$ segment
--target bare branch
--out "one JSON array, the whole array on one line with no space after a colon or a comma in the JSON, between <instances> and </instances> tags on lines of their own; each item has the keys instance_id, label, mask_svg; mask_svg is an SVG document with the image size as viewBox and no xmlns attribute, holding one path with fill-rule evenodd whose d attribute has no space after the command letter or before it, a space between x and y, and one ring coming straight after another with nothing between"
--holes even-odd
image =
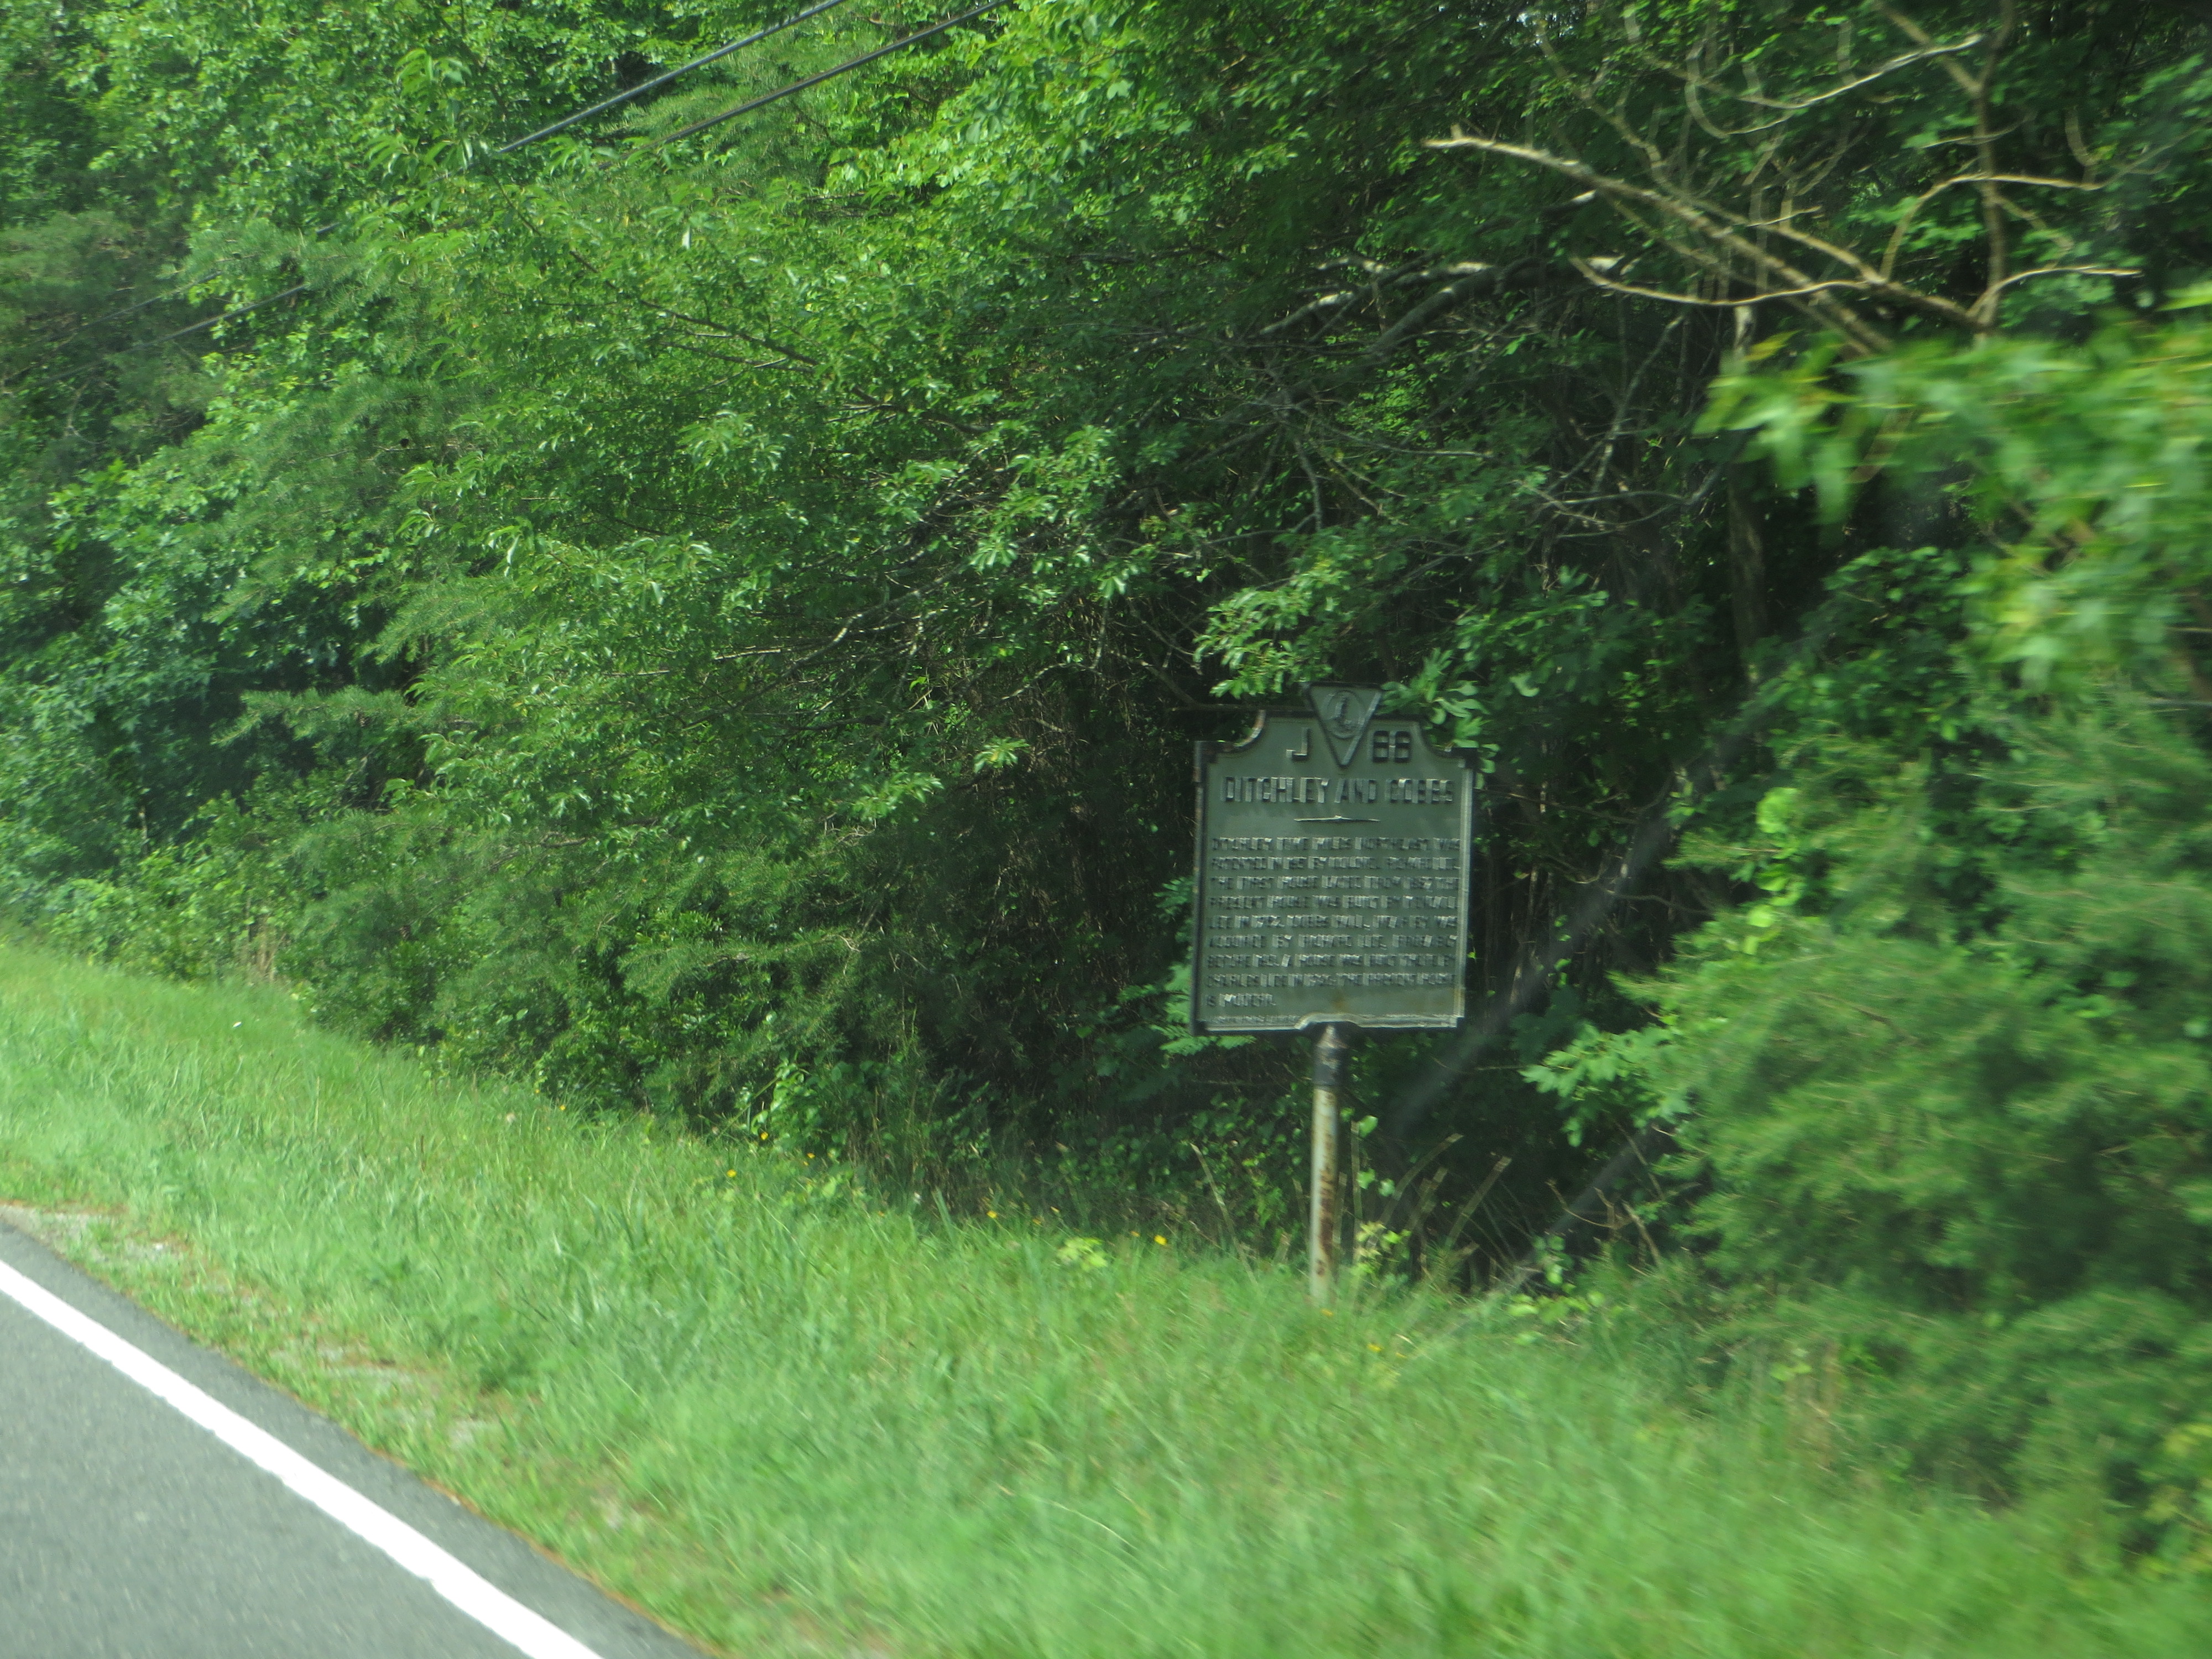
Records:
<instances>
[{"instance_id":1,"label":"bare branch","mask_svg":"<svg viewBox=\"0 0 2212 1659\"><path fill-rule=\"evenodd\" d=\"M1996 302L2004 290L2028 280L2048 276L2067 274L2116 277L2141 276L2141 268L2108 267L2088 265L2058 265L2036 268L2014 274L1986 291L1976 302L1976 310L1984 314L1990 324L1994 326L1996 316Z\"/></svg>"},{"instance_id":2,"label":"bare branch","mask_svg":"<svg viewBox=\"0 0 2212 1659\"><path fill-rule=\"evenodd\" d=\"M1500 266L1474 264L1449 268L1467 273L1415 306L1382 333L1362 355L1369 360L1386 355L1432 318L1479 292L1530 285L1553 274L1558 268L1547 261L1528 258Z\"/></svg>"},{"instance_id":3,"label":"bare branch","mask_svg":"<svg viewBox=\"0 0 2212 1659\"><path fill-rule=\"evenodd\" d=\"M1666 63L1648 52L1640 53L1655 67L1682 81L1692 100L1700 93L1722 96L1760 108L1779 112L1776 119L1739 129L1723 128L1708 119L1700 106L1692 105L1694 116L1708 132L1722 139L1752 136L1785 124L1790 117L1847 95L1903 69L1971 50L1988 37L1978 33L1954 43L1934 45L1890 59L1863 74L1804 99L1775 100L1752 91L1739 90L1689 70Z\"/></svg>"},{"instance_id":4,"label":"bare branch","mask_svg":"<svg viewBox=\"0 0 2212 1659\"><path fill-rule=\"evenodd\" d=\"M1788 289L1811 292L1839 291L1741 234L1756 228L1818 253L1853 272L1856 281L1839 288L1912 309L1970 331L1985 331L1979 318L1948 300L1909 288L1889 278L1854 252L1797 229L1784 221L1759 224L1711 204L1651 190L1600 173L1580 161L1530 147L1455 134L1452 138L1424 141L1426 148L1443 149L1470 149L1541 166L1594 189L1615 204L1634 204L1670 217L1717 248L1725 249ZM1846 321L1839 326L1865 349L1881 349L1887 342L1865 321L1838 307Z\"/></svg>"},{"instance_id":5,"label":"bare branch","mask_svg":"<svg viewBox=\"0 0 2212 1659\"><path fill-rule=\"evenodd\" d=\"M1907 204L1887 246L1880 268L1885 276L1891 274L1904 237L1920 209L1939 193L1960 184L1994 185L2006 183L2057 189L2094 191L2105 190L2106 185L2026 174L1973 173L1958 174L1931 186Z\"/></svg>"},{"instance_id":6,"label":"bare branch","mask_svg":"<svg viewBox=\"0 0 2212 1659\"><path fill-rule=\"evenodd\" d=\"M1365 290L1346 289L1322 295L1258 331L1261 337L1279 332L1324 311L1332 309L1358 297Z\"/></svg>"},{"instance_id":7,"label":"bare branch","mask_svg":"<svg viewBox=\"0 0 2212 1659\"><path fill-rule=\"evenodd\" d=\"M1590 262L1577 258L1572 262L1587 280L1597 287L1620 294L1693 307L1733 310L1771 300L1785 301L1838 291L1857 291L1863 286L1855 279L1835 279L1798 289L1765 290L1752 297L1713 298L1644 287L1607 278Z\"/></svg>"}]
</instances>

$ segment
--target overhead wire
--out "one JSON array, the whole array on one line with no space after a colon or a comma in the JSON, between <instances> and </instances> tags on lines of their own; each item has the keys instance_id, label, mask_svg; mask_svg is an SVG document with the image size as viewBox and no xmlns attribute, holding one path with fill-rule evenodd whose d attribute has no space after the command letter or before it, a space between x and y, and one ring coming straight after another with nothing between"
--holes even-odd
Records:
<instances>
[{"instance_id":1,"label":"overhead wire","mask_svg":"<svg viewBox=\"0 0 2212 1659\"><path fill-rule=\"evenodd\" d=\"M665 85L684 75L778 33L845 3L845 0L818 0L816 3L786 19L722 46L490 151L495 155L507 155Z\"/></svg>"},{"instance_id":2,"label":"overhead wire","mask_svg":"<svg viewBox=\"0 0 2212 1659\"><path fill-rule=\"evenodd\" d=\"M100 325L141 312L189 292L193 284L190 283L172 287L150 297L84 320L58 337L46 342L43 349L14 374L27 374L52 361L76 339Z\"/></svg>"},{"instance_id":3,"label":"overhead wire","mask_svg":"<svg viewBox=\"0 0 2212 1659\"><path fill-rule=\"evenodd\" d=\"M171 285L152 296L81 321L58 338L46 343L46 349L26 366L26 370L35 368L95 327L183 296L210 281L210 272L243 256L235 253L219 259L198 275ZM138 342L120 349L125 353L163 342L227 319L233 313L210 318L151 341ZM249 309L300 291L298 287L239 309ZM337 221L317 227L311 234L319 239L337 228Z\"/></svg>"},{"instance_id":4,"label":"overhead wire","mask_svg":"<svg viewBox=\"0 0 2212 1659\"><path fill-rule=\"evenodd\" d=\"M280 292L194 323L150 340L135 343L123 349L124 354L148 349L218 325L307 291L310 284L301 283Z\"/></svg>"},{"instance_id":5,"label":"overhead wire","mask_svg":"<svg viewBox=\"0 0 2212 1659\"><path fill-rule=\"evenodd\" d=\"M729 121L858 69L878 59L933 37L1006 3L1008 0L982 0L982 3L841 64L691 124L649 143L644 149L656 149ZM798 13L490 151L495 155L507 155L664 85L683 75L788 29L845 3L845 0L818 0ZM304 283L122 349L127 353L149 349L220 325L307 291L310 285ZM122 315L155 301L148 301L109 315ZM601 164L610 167L624 155Z\"/></svg>"},{"instance_id":6,"label":"overhead wire","mask_svg":"<svg viewBox=\"0 0 2212 1659\"><path fill-rule=\"evenodd\" d=\"M495 156L510 154L666 84L682 76L785 31L846 3L848 0L818 0L801 11L718 48L490 151ZM125 354L149 349L219 325L303 292L308 285L302 283L271 295L204 319L155 338L134 343L122 349ZM162 294L79 324L61 343L72 339L100 324L129 315L189 291L195 283L185 283ZM321 235L336 226L325 224L314 234Z\"/></svg>"},{"instance_id":7,"label":"overhead wire","mask_svg":"<svg viewBox=\"0 0 2212 1659\"><path fill-rule=\"evenodd\" d=\"M651 143L647 148L655 148L673 143L764 106L860 67L880 58L938 34L1005 3L1008 0L983 0L983 3L836 66L690 125Z\"/></svg>"}]
</instances>

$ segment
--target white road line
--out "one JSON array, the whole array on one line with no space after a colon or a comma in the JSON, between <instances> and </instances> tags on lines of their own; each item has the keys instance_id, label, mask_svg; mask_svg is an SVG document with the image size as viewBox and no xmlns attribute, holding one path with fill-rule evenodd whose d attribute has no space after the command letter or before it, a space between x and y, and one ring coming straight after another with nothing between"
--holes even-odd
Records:
<instances>
[{"instance_id":1,"label":"white road line","mask_svg":"<svg viewBox=\"0 0 2212 1659\"><path fill-rule=\"evenodd\" d=\"M421 1534L137 1348L4 1263L0 1263L0 1293L157 1396L434 1589L441 1597L532 1659L599 1659L594 1652L501 1591Z\"/></svg>"}]
</instances>

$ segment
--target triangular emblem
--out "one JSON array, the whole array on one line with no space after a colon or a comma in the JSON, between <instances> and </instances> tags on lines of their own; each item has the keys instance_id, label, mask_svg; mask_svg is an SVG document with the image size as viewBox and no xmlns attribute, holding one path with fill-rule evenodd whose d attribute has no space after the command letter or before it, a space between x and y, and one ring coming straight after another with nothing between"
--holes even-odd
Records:
<instances>
[{"instance_id":1,"label":"triangular emblem","mask_svg":"<svg viewBox=\"0 0 2212 1659\"><path fill-rule=\"evenodd\" d=\"M1310 699L1340 768L1349 767L1357 755L1361 738L1380 702L1382 693L1378 688L1336 685L1313 685L1309 690Z\"/></svg>"}]
</instances>

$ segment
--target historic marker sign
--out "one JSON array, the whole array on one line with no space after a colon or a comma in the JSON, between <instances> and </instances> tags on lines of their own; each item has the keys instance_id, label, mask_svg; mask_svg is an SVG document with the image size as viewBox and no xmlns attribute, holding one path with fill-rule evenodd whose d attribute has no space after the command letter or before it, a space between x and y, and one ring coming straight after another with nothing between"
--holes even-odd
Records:
<instances>
[{"instance_id":1,"label":"historic marker sign","mask_svg":"<svg viewBox=\"0 0 2212 1659\"><path fill-rule=\"evenodd\" d=\"M1294 1030L1339 1022L1366 1028L1453 1027L1463 1018L1473 788L1472 759L1432 749L1417 720L1374 716L1380 693L1371 688L1313 687L1310 711L1266 711L1249 736L1237 745L1200 744L1196 921L1192 1011L1193 1029L1219 1033Z\"/></svg>"}]
</instances>

